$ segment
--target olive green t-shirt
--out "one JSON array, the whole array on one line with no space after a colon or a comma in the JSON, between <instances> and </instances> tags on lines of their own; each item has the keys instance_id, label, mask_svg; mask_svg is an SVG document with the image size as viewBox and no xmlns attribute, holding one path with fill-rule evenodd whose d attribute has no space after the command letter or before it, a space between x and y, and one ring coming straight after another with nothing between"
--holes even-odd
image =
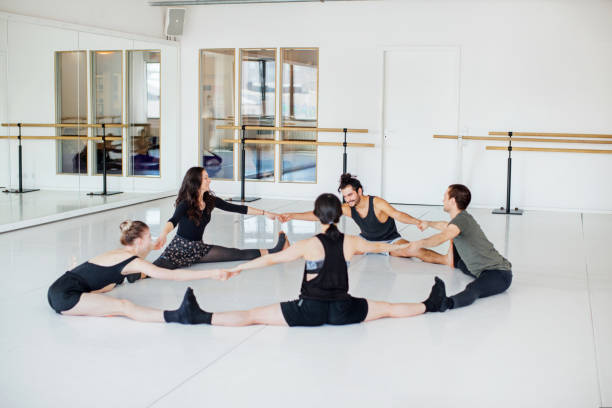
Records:
<instances>
[{"instance_id":1,"label":"olive green t-shirt","mask_svg":"<svg viewBox=\"0 0 612 408\"><path fill-rule=\"evenodd\" d=\"M471 273L477 277L485 270L511 270L512 264L501 255L487 238L477 222L465 209L456 216L448 223L456 225L459 229L460 233L457 237L453 239L453 243L459 255Z\"/></svg>"}]
</instances>

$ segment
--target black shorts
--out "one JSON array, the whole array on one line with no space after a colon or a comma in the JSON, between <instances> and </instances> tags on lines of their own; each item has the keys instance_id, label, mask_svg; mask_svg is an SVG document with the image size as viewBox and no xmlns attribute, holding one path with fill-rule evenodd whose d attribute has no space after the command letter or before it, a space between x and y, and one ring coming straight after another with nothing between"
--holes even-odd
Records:
<instances>
[{"instance_id":1,"label":"black shorts","mask_svg":"<svg viewBox=\"0 0 612 408\"><path fill-rule=\"evenodd\" d=\"M342 325L359 323L365 320L368 312L367 299L350 297L348 299L340 300L324 300L302 299L281 303L281 310L286 321L289 326L318 326L326 324L337 325Z\"/></svg>"},{"instance_id":2,"label":"black shorts","mask_svg":"<svg viewBox=\"0 0 612 408\"><path fill-rule=\"evenodd\" d=\"M82 293L90 292L90 288L80 279L72 274L66 273L56 280L51 286L48 291L48 301L51 307L58 313L72 309L78 302Z\"/></svg>"}]
</instances>

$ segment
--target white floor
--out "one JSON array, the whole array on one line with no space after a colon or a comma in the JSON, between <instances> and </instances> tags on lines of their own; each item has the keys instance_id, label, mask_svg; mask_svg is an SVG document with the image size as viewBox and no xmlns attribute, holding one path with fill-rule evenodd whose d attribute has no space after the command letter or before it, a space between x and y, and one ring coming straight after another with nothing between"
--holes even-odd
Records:
<instances>
[{"instance_id":1,"label":"white floor","mask_svg":"<svg viewBox=\"0 0 612 408\"><path fill-rule=\"evenodd\" d=\"M0 257L3 261L0 297L0 407L175 407L180 406L239 407L252 406L279 407L349 406L366 407L589 407L612 406L612 266L607 235L612 228L612 215L541 212L527 212L524 216L506 218L481 209L472 212L497 248L508 256L514 266L514 283L506 294L480 300L472 306L442 314L429 314L407 319L390 319L345 327L291 328L265 327L229 328L138 323L122 318L61 317L51 310L46 301L46 288L74 262L81 262L118 244L118 224L125 218L142 219L151 225L154 236L172 212L173 197L21 230L0 234ZM166 282L149 279L117 288L110 294L144 305L166 309L177 307L187 285L192 286L203 308L213 311L248 308L295 298L299 291L303 262L293 263L245 273L229 281ZM426 297L436 275L445 279L449 293L460 291L470 280L456 270L412 260L370 255L355 258L350 267L351 294L387 301L421 301ZM204 241L239 247L272 246L280 225L261 217L235 215L216 210ZM251 204L271 211L308 210L312 203L264 199ZM294 221L282 226L293 241L315 234L315 223ZM402 207L418 218L439 219L445 216L439 207ZM399 225L402 235L410 240L425 236L412 226ZM341 223L349 233L358 232L351 219ZM160 252L149 255L152 261Z\"/></svg>"},{"instance_id":2,"label":"white floor","mask_svg":"<svg viewBox=\"0 0 612 408\"><path fill-rule=\"evenodd\" d=\"M137 193L124 193L106 196L88 196L86 192L51 190L39 190L27 193L0 193L0 233L19 229L97 212L171 196L177 192Z\"/></svg>"}]
</instances>

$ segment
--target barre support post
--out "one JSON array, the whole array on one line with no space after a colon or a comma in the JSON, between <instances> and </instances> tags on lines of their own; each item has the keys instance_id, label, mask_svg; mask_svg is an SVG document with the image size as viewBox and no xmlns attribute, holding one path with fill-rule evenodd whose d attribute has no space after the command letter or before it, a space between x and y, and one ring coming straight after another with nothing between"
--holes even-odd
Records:
<instances>
[{"instance_id":1,"label":"barre support post","mask_svg":"<svg viewBox=\"0 0 612 408\"><path fill-rule=\"evenodd\" d=\"M259 197L245 197L245 169L246 153L245 149L246 133L246 125L242 125L241 130L242 130L241 137L241 172L240 170L241 176L241 193L240 197L232 197L227 201L231 201L238 202L236 201L245 202L250 202L255 201L259 199Z\"/></svg>"},{"instance_id":2,"label":"barre support post","mask_svg":"<svg viewBox=\"0 0 612 408\"><path fill-rule=\"evenodd\" d=\"M35 191L39 191L39 189L23 189L23 184L22 161L22 123L17 123L18 131L18 189L7 189L2 192L9 193L26 193Z\"/></svg>"},{"instance_id":3,"label":"barre support post","mask_svg":"<svg viewBox=\"0 0 612 408\"><path fill-rule=\"evenodd\" d=\"M105 123L101 124L103 135L102 134L103 154L102 160L103 180L103 188L101 192L93 192L87 193L87 195L96 196L103 196L114 195L122 193L121 191L107 191L107 177L106 154L107 154L106 147L106 133L105 129L106 129Z\"/></svg>"},{"instance_id":4,"label":"barre support post","mask_svg":"<svg viewBox=\"0 0 612 408\"><path fill-rule=\"evenodd\" d=\"M347 128L343 128L344 135L343 150L343 173L344 175L347 171L347 133L348 129Z\"/></svg>"},{"instance_id":5,"label":"barre support post","mask_svg":"<svg viewBox=\"0 0 612 408\"><path fill-rule=\"evenodd\" d=\"M507 171L507 186L506 207L501 207L492 211L493 214L518 215L522 215L523 211L518 208L510 209L511 185L511 180L512 160L511 156L512 148L512 138L513 132L508 132L509 140L508 148Z\"/></svg>"}]
</instances>

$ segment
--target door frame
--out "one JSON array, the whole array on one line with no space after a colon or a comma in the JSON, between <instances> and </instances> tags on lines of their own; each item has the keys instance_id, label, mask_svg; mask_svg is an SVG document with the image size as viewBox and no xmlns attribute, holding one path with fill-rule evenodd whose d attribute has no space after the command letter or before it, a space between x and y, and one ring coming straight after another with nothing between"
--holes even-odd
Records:
<instances>
[{"instance_id":1,"label":"door frame","mask_svg":"<svg viewBox=\"0 0 612 408\"><path fill-rule=\"evenodd\" d=\"M386 156L385 133L385 107L386 73L386 56L387 52L396 51L404 51L417 49L424 50L442 50L440 49L455 50L458 52L457 64L456 68L457 74L457 115L456 134L458 135L461 128L461 84L462 62L462 46L455 44L438 45L407 44L403 45L399 45L383 46L379 48L380 56L381 87L379 103L380 109L381 149L381 177L380 181L381 191L381 196L384 197L386 193L384 180L385 178L385 162ZM459 154L459 160L462 161L462 152L460 149ZM404 204L410 204L419 205L424 203L401 203ZM458 138L456 143L462 143ZM461 173L459 178L462 179Z\"/></svg>"}]
</instances>

